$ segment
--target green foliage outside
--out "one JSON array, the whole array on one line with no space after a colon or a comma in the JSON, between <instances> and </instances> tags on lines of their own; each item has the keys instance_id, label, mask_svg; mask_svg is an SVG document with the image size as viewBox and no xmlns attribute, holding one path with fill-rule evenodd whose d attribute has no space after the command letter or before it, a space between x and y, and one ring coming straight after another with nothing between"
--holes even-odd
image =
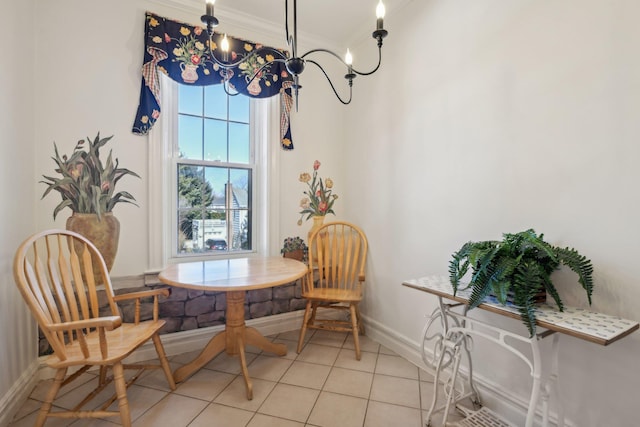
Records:
<instances>
[{"instance_id":1,"label":"green foliage outside","mask_svg":"<svg viewBox=\"0 0 640 427\"><path fill-rule=\"evenodd\" d=\"M178 186L179 197L186 201L187 206L180 206L191 208L188 212L183 215L180 224L180 228L186 239L193 240L193 220L202 219L225 219L225 212L212 211L207 209L214 201L215 199L211 185L204 177L204 168L195 166L182 165L179 167Z\"/></svg>"}]
</instances>

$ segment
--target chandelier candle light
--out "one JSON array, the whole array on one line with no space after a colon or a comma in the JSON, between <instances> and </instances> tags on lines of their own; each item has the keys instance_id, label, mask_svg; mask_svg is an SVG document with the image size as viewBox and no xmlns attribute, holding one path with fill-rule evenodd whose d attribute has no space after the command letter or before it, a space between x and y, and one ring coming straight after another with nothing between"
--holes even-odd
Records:
<instances>
[{"instance_id":1,"label":"chandelier candle light","mask_svg":"<svg viewBox=\"0 0 640 427\"><path fill-rule=\"evenodd\" d=\"M260 66L251 77L251 81L261 74L262 70L275 62L280 62L285 64L288 72L293 76L293 86L297 110L298 104L298 93L301 86L299 82L299 76L304 70L307 63L316 65L324 75L337 98L345 105L351 103L353 79L358 75L365 76L375 73L381 65L381 51L384 37L388 34L383 25L383 20L385 13L385 8L381 0L377 6L376 11L377 18L376 25L376 30L372 32L372 37L377 40L378 50L378 63L371 71L361 72L354 68L352 64L353 58L348 48L344 60L337 54L330 50L321 48L313 49L303 54L298 54L297 17L297 0L293 0L293 34L289 33L289 1L285 0L285 31L289 52L282 53L275 52L279 57L274 57ZM344 77L348 81L349 93L348 99L343 99L338 93L333 83L327 73L317 61L309 58L309 56L317 53L325 53L334 57L345 65L347 72ZM244 58L234 63L228 62L228 56L229 44L225 33L221 39L219 45L223 53L222 58L217 58L211 49L211 59L224 70L229 70L237 66L247 58ZM214 34L213 29L220 23L214 15L214 8L215 0L206 0L206 7L205 14L200 17L207 29L211 48ZM254 53L258 53L261 49L257 49ZM274 53L272 49L269 53Z\"/></svg>"}]
</instances>

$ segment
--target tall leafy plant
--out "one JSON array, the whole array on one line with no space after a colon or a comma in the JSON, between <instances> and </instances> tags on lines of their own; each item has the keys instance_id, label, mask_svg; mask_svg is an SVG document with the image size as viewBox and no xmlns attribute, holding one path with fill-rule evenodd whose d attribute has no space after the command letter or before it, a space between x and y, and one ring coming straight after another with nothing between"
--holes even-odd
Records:
<instances>
[{"instance_id":1,"label":"tall leafy plant","mask_svg":"<svg viewBox=\"0 0 640 427\"><path fill-rule=\"evenodd\" d=\"M134 196L125 191L115 192L115 186L120 179L126 175L140 176L134 172L124 168L119 168L118 159L113 160L111 149L104 165L100 157L100 150L113 136L101 139L99 132L93 141L89 138L79 141L70 157L66 155L60 156L56 144L54 143L55 156L52 158L58 167L54 170L62 177L52 177L44 175L45 180L40 181L48 186L41 198L46 196L53 190L60 192L62 200L55 208L53 214L54 219L61 210L68 207L75 213L94 213L100 218L103 213L111 212L117 203L130 203L136 205Z\"/></svg>"},{"instance_id":2,"label":"tall leafy plant","mask_svg":"<svg viewBox=\"0 0 640 427\"><path fill-rule=\"evenodd\" d=\"M503 234L503 241L468 242L453 254L449 267L450 279L455 295L459 289L472 289L468 308L474 308L481 304L492 293L501 304L505 305L509 294L513 296L513 302L532 337L535 332L535 311L536 297L543 289L553 298L559 310L563 312L564 306L556 288L551 280L551 274L562 265L567 266L578 275L578 281L586 292L590 305L593 288L592 265L588 259L572 248L562 248L553 246L543 240L543 234L538 235L531 229L514 234ZM470 267L471 273L469 282L466 286L462 282Z\"/></svg>"}]
</instances>

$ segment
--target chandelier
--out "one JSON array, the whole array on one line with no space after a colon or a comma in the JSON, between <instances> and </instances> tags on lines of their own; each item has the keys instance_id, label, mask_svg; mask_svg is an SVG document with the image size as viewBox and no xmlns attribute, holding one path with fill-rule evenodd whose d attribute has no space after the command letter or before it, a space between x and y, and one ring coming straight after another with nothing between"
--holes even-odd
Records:
<instances>
[{"instance_id":1,"label":"chandelier","mask_svg":"<svg viewBox=\"0 0 640 427\"><path fill-rule=\"evenodd\" d=\"M376 11L377 19L375 31L371 35L377 41L378 51L378 63L371 71L363 72L356 69L352 66L353 58L348 48L343 60L341 56L330 50L321 48L312 49L301 55L298 51L297 18L297 0L293 0L293 32L289 32L289 1L285 0L285 32L289 51L282 52L271 50L269 51L276 54L271 61L265 61L249 80L253 80L265 68L276 62L284 63L293 80L292 88L295 96L297 110L298 91L302 87L299 82L299 76L305 70L305 65L309 63L318 67L325 77L339 101L346 105L351 102L353 81L357 75L366 76L375 73L381 65L381 51L384 39L388 33L383 27L383 20L385 12L385 8L381 0L377 6ZM310 59L312 55L321 53L327 54L335 58L347 68L344 77L348 85L349 94L348 99L343 99L340 95L328 74L316 60ZM225 34L222 38L219 45L222 52L222 58L215 57L212 49L210 52L211 58L222 70L229 70L237 66L246 59L241 59L236 62L228 62L229 43ZM212 47L213 29L220 23L214 15L214 8L215 0L206 0L206 13L200 17L202 21L206 26L210 42L209 46ZM256 54L261 51L257 48Z\"/></svg>"}]
</instances>

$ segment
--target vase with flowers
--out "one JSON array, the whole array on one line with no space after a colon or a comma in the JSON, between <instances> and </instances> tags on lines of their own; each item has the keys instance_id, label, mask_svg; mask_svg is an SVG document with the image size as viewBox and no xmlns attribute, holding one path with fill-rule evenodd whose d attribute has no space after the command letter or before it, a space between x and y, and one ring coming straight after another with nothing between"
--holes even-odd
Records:
<instances>
[{"instance_id":1,"label":"vase with flowers","mask_svg":"<svg viewBox=\"0 0 640 427\"><path fill-rule=\"evenodd\" d=\"M313 225L308 234L309 239L313 233L323 225L324 218L328 214L334 214L333 206L338 196L333 193L333 182L331 178L322 179L318 175L318 171L321 165L319 161L315 160L313 166L313 171L312 175L306 172L300 174L299 181L305 183L308 188L303 192L305 196L300 203L301 210L300 213L301 217L298 221L298 225L302 225L303 219L307 219L313 218ZM309 249L308 257L315 259L319 246ZM323 239L319 239L318 246Z\"/></svg>"},{"instance_id":2,"label":"vase with flowers","mask_svg":"<svg viewBox=\"0 0 640 427\"><path fill-rule=\"evenodd\" d=\"M298 225L302 225L303 219L307 220L313 218L314 223L312 228L309 233L310 236L317 228L322 226L324 218L327 214L335 214L333 207L335 201L339 196L333 193L333 182L331 178L322 179L318 175L318 171L321 165L319 161L315 160L313 166L313 171L312 175L306 172L300 174L299 181L305 183L308 188L303 192L305 196L300 203L301 210L300 213L301 217L298 221Z\"/></svg>"},{"instance_id":3,"label":"vase with flowers","mask_svg":"<svg viewBox=\"0 0 640 427\"><path fill-rule=\"evenodd\" d=\"M117 203L130 203L136 205L134 196L125 191L115 193L115 185L124 175L131 175L140 178L135 172L119 167L118 159L113 159L111 150L104 165L100 157L100 149L113 137L100 138L99 132L93 141L89 138L78 141L71 156L60 156L55 142L53 159L57 166L55 170L61 177L42 176L46 179L41 182L48 186L41 198L45 198L52 190L59 192L62 199L53 212L54 221L60 211L68 207L74 213L67 219L66 228L84 235L96 246L102 255L110 271L117 251L120 227L119 222L111 213Z\"/></svg>"}]
</instances>

